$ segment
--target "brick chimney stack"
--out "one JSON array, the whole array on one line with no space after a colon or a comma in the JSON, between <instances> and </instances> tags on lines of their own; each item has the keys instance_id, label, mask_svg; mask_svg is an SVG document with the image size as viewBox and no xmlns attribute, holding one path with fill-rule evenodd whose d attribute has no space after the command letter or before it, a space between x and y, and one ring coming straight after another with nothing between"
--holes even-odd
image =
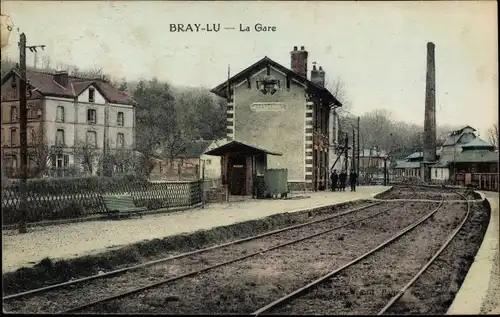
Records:
<instances>
[{"instance_id":1,"label":"brick chimney stack","mask_svg":"<svg viewBox=\"0 0 500 317\"><path fill-rule=\"evenodd\" d=\"M308 52L306 51L304 46L301 46L300 50L297 49L297 45L296 47L295 45L293 51L290 52L291 56L291 70L297 73L306 78L307 78L307 70Z\"/></svg>"},{"instance_id":2,"label":"brick chimney stack","mask_svg":"<svg viewBox=\"0 0 500 317\"><path fill-rule=\"evenodd\" d=\"M54 80L60 85L64 87L67 87L68 83L68 71L59 71L54 74Z\"/></svg>"},{"instance_id":3,"label":"brick chimney stack","mask_svg":"<svg viewBox=\"0 0 500 317\"><path fill-rule=\"evenodd\" d=\"M436 117L435 94L436 85L435 80L435 47L434 43L430 42L427 45L427 64L426 83L425 106L424 129L424 135L423 158L425 162L432 162L436 161Z\"/></svg>"},{"instance_id":4,"label":"brick chimney stack","mask_svg":"<svg viewBox=\"0 0 500 317\"><path fill-rule=\"evenodd\" d=\"M315 84L321 87L324 87L325 81L325 73L320 65L319 69L316 68L316 64L314 61L313 65L313 69L311 71L311 76L310 80Z\"/></svg>"}]
</instances>

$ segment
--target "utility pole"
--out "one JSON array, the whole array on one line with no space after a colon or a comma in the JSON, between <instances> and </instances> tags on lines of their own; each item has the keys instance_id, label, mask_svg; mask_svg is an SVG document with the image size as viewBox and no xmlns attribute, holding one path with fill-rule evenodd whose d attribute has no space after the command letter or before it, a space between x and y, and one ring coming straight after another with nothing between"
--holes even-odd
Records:
<instances>
[{"instance_id":1,"label":"utility pole","mask_svg":"<svg viewBox=\"0 0 500 317\"><path fill-rule=\"evenodd\" d=\"M356 165L357 167L356 160L357 157L355 153L356 149L356 144L355 131L353 127L352 131L352 135L353 139L352 144L353 142L352 151L352 168L350 168L354 171L356 171Z\"/></svg>"},{"instance_id":2,"label":"utility pole","mask_svg":"<svg viewBox=\"0 0 500 317\"><path fill-rule=\"evenodd\" d=\"M18 226L19 233L27 233L27 212L28 208L27 199L28 159L27 136L27 98L28 90L27 92L26 57L26 51L27 47L31 52L37 52L37 48L44 49L45 45L26 46L26 36L23 32L20 36L19 48L20 50L19 68L20 72L19 96L20 108L19 112L20 128L20 144L21 188L20 211Z\"/></svg>"},{"instance_id":3,"label":"utility pole","mask_svg":"<svg viewBox=\"0 0 500 317\"><path fill-rule=\"evenodd\" d=\"M359 178L360 160L360 118L358 115L357 120L357 167L356 172L358 176L358 180Z\"/></svg>"},{"instance_id":4,"label":"utility pole","mask_svg":"<svg viewBox=\"0 0 500 317\"><path fill-rule=\"evenodd\" d=\"M109 175L109 171L108 152L108 122L109 108L109 104L105 103L104 114L104 120L103 141L103 152L102 154L103 158L101 164L101 176L105 176L107 177L112 175ZM97 113L96 115L96 121L97 119Z\"/></svg>"},{"instance_id":5,"label":"utility pole","mask_svg":"<svg viewBox=\"0 0 500 317\"><path fill-rule=\"evenodd\" d=\"M387 186L387 177L388 179L387 175L388 177L387 172L387 157L384 157L384 186Z\"/></svg>"},{"instance_id":6,"label":"utility pole","mask_svg":"<svg viewBox=\"0 0 500 317\"><path fill-rule=\"evenodd\" d=\"M20 143L21 189L20 212L19 222L18 225L19 233L27 233L27 179L28 175L27 166L27 115L27 94L26 71L26 37L23 32L20 36L19 50L20 48L20 82L19 89L20 109L19 113L20 123Z\"/></svg>"},{"instance_id":7,"label":"utility pole","mask_svg":"<svg viewBox=\"0 0 500 317\"><path fill-rule=\"evenodd\" d=\"M348 134L346 131L345 144L345 169L347 174L348 166L348 155L349 157L348 152Z\"/></svg>"}]
</instances>

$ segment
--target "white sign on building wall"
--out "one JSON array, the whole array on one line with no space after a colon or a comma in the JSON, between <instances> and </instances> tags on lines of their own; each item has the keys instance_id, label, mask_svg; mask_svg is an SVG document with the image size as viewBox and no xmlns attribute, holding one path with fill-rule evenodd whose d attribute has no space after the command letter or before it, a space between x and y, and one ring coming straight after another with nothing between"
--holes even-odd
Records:
<instances>
[{"instance_id":1,"label":"white sign on building wall","mask_svg":"<svg viewBox=\"0 0 500 317\"><path fill-rule=\"evenodd\" d=\"M271 111L276 112L286 111L286 106L284 103L280 102L254 102L250 107L252 111L259 112L267 112Z\"/></svg>"}]
</instances>

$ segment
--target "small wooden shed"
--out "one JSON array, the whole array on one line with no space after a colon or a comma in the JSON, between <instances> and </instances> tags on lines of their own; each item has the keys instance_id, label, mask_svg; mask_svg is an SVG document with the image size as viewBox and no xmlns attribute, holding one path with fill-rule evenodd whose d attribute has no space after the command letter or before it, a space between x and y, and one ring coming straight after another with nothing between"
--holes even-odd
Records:
<instances>
[{"instance_id":1,"label":"small wooden shed","mask_svg":"<svg viewBox=\"0 0 500 317\"><path fill-rule=\"evenodd\" d=\"M227 189L229 194L234 195L245 195L249 196L253 194L254 178L259 175L263 175L267 167L267 155L281 156L282 154L266 150L253 145L246 144L239 141L234 140L226 144L206 152L206 155L221 156L221 175L222 183Z\"/></svg>"}]
</instances>

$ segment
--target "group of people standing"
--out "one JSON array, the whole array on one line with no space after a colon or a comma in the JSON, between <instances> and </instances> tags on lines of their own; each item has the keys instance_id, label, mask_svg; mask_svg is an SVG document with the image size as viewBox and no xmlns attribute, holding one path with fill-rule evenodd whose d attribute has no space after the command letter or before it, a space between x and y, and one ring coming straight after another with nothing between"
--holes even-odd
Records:
<instances>
[{"instance_id":1,"label":"group of people standing","mask_svg":"<svg viewBox=\"0 0 500 317\"><path fill-rule=\"evenodd\" d=\"M341 173L337 175L337 171L335 168L331 174L330 173L331 187L332 191L336 191L337 189L340 191L345 191L347 177L347 173L345 171L341 171ZM351 187L351 191L356 191L357 175L355 171L353 170L352 169L349 175L349 182Z\"/></svg>"}]
</instances>

